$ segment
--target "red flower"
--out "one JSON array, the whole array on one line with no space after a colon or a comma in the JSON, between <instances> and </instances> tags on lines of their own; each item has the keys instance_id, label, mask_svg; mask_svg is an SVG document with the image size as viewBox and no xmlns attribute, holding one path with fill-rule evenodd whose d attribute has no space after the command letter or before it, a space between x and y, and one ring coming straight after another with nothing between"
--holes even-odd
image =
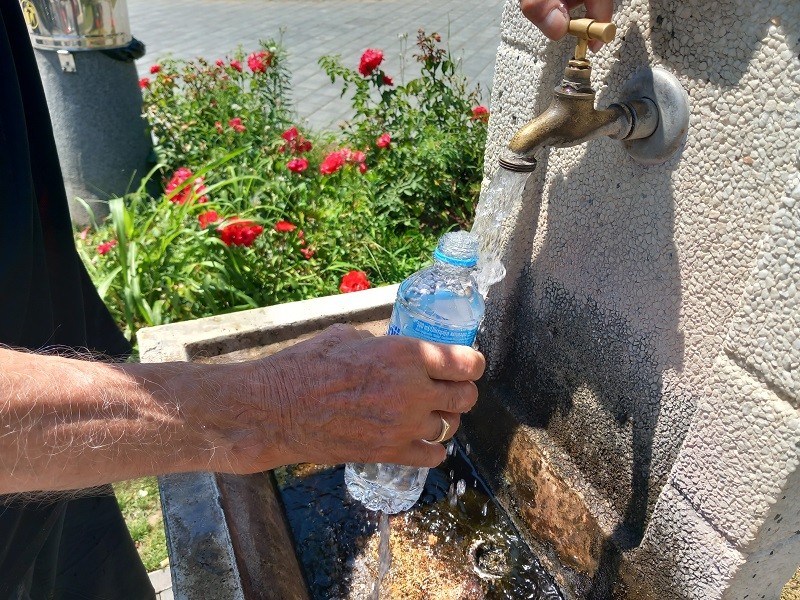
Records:
<instances>
[{"instance_id":1,"label":"red flower","mask_svg":"<svg viewBox=\"0 0 800 600\"><path fill-rule=\"evenodd\" d=\"M288 142L288 145L281 146L280 151L283 152L289 151L292 153L302 153L310 151L312 148L311 142L305 139L302 134L301 135L295 126L281 133L281 137Z\"/></svg>"},{"instance_id":2,"label":"red flower","mask_svg":"<svg viewBox=\"0 0 800 600\"><path fill-rule=\"evenodd\" d=\"M311 259L315 254L316 253L315 249L309 247L307 248L300 248L300 252L304 257L307 260Z\"/></svg>"},{"instance_id":3,"label":"red flower","mask_svg":"<svg viewBox=\"0 0 800 600\"><path fill-rule=\"evenodd\" d=\"M347 293L357 291L365 290L370 288L370 283L367 278L366 274L362 271L356 270L352 270L342 277L342 278L339 288L341 293Z\"/></svg>"},{"instance_id":4,"label":"red flower","mask_svg":"<svg viewBox=\"0 0 800 600\"><path fill-rule=\"evenodd\" d=\"M204 229L210 224L218 221L220 218L217 212L213 210L209 210L198 215L198 220L201 228Z\"/></svg>"},{"instance_id":5,"label":"red flower","mask_svg":"<svg viewBox=\"0 0 800 600\"><path fill-rule=\"evenodd\" d=\"M382 50L372 49L368 49L362 54L359 65L358 70L362 75L366 77L372 74L375 69L380 65L384 57Z\"/></svg>"},{"instance_id":6,"label":"red flower","mask_svg":"<svg viewBox=\"0 0 800 600\"><path fill-rule=\"evenodd\" d=\"M246 127L242 123L241 118L237 117L228 121L229 126L231 126L236 132L241 133L246 131Z\"/></svg>"},{"instance_id":7,"label":"red flower","mask_svg":"<svg viewBox=\"0 0 800 600\"><path fill-rule=\"evenodd\" d=\"M327 155L321 164L319 169L321 174L329 175L334 173L341 169L344 166L346 159L345 151L349 154L349 151L338 150L340 151L335 151Z\"/></svg>"},{"instance_id":8,"label":"red flower","mask_svg":"<svg viewBox=\"0 0 800 600\"><path fill-rule=\"evenodd\" d=\"M394 85L393 80L390 76L383 74L383 84L387 86L392 86Z\"/></svg>"},{"instance_id":9,"label":"red flower","mask_svg":"<svg viewBox=\"0 0 800 600\"><path fill-rule=\"evenodd\" d=\"M366 160L366 156L364 152L360 151L351 152L348 158L348 161L354 163L362 163Z\"/></svg>"},{"instance_id":10,"label":"red flower","mask_svg":"<svg viewBox=\"0 0 800 600\"><path fill-rule=\"evenodd\" d=\"M301 245L305 245L304 235L304 231L302 230L298 230L297 235Z\"/></svg>"},{"instance_id":11,"label":"red flower","mask_svg":"<svg viewBox=\"0 0 800 600\"><path fill-rule=\"evenodd\" d=\"M362 162L362 163L359 164L358 168L360 173L363 174L368 170L368 168L366 164Z\"/></svg>"},{"instance_id":12,"label":"red flower","mask_svg":"<svg viewBox=\"0 0 800 600\"><path fill-rule=\"evenodd\" d=\"M376 143L377 148L386 148L390 145L391 141L391 136L388 132L382 134L377 138Z\"/></svg>"},{"instance_id":13,"label":"red flower","mask_svg":"<svg viewBox=\"0 0 800 600\"><path fill-rule=\"evenodd\" d=\"M117 240L113 239L102 243L97 246L97 250L98 254L103 255L107 254L111 249L117 245Z\"/></svg>"},{"instance_id":14,"label":"red flower","mask_svg":"<svg viewBox=\"0 0 800 600\"><path fill-rule=\"evenodd\" d=\"M150 73L152 74L156 74L161 71L161 66L157 64L150 66Z\"/></svg>"},{"instance_id":15,"label":"red flower","mask_svg":"<svg viewBox=\"0 0 800 600\"><path fill-rule=\"evenodd\" d=\"M146 77L144 77L139 80L139 87L142 89L149 88L150 84L150 79Z\"/></svg>"},{"instance_id":16,"label":"red flower","mask_svg":"<svg viewBox=\"0 0 800 600\"><path fill-rule=\"evenodd\" d=\"M236 60L232 60L230 63L231 68L239 72L242 72L242 66L240 61Z\"/></svg>"},{"instance_id":17,"label":"red flower","mask_svg":"<svg viewBox=\"0 0 800 600\"><path fill-rule=\"evenodd\" d=\"M208 200L207 196L201 195L207 190L203 183L204 179L201 176L194 179L193 185L185 185L186 181L193 177L193 173L187 167L181 167L175 172L165 188L165 193L169 196L171 196L170 201L177 204L183 204L195 197L198 203L204 203ZM183 188L173 195L172 195L178 188Z\"/></svg>"},{"instance_id":18,"label":"red flower","mask_svg":"<svg viewBox=\"0 0 800 600\"><path fill-rule=\"evenodd\" d=\"M283 220L276 222L274 227L275 231L280 232L290 232L296 230L297 226L290 222Z\"/></svg>"},{"instance_id":19,"label":"red flower","mask_svg":"<svg viewBox=\"0 0 800 600\"><path fill-rule=\"evenodd\" d=\"M482 105L478 105L472 109L472 119L476 120L480 120L485 122L488 121L489 116L489 112L488 108Z\"/></svg>"},{"instance_id":20,"label":"red flower","mask_svg":"<svg viewBox=\"0 0 800 600\"><path fill-rule=\"evenodd\" d=\"M260 51L258 52L254 52L249 55L247 59L248 66L254 73L261 72L266 72L267 68L271 64L272 56L271 54L265 51Z\"/></svg>"},{"instance_id":21,"label":"red flower","mask_svg":"<svg viewBox=\"0 0 800 600\"><path fill-rule=\"evenodd\" d=\"M288 142L292 142L296 140L299 134L299 132L296 127L293 126L281 134L281 137Z\"/></svg>"},{"instance_id":22,"label":"red flower","mask_svg":"<svg viewBox=\"0 0 800 600\"><path fill-rule=\"evenodd\" d=\"M248 246L252 245L254 241L263 231L263 227L254 223L253 221L245 220L240 220L234 216L229 223L229 224L219 230L221 240L228 246Z\"/></svg>"},{"instance_id":23,"label":"red flower","mask_svg":"<svg viewBox=\"0 0 800 600\"><path fill-rule=\"evenodd\" d=\"M218 59L215 61L215 65L220 67L224 67L225 65L225 64L224 60L220 59Z\"/></svg>"},{"instance_id":24,"label":"red flower","mask_svg":"<svg viewBox=\"0 0 800 600\"><path fill-rule=\"evenodd\" d=\"M287 168L291 171L296 173L300 173L304 171L308 168L309 163L307 159L303 158L294 158L287 163Z\"/></svg>"}]
</instances>

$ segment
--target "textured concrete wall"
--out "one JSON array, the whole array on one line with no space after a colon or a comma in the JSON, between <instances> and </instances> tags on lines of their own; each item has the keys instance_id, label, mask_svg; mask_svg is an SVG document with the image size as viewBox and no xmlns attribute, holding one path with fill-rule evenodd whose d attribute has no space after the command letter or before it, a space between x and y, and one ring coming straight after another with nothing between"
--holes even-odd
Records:
<instances>
[{"instance_id":1,"label":"textured concrete wall","mask_svg":"<svg viewBox=\"0 0 800 600\"><path fill-rule=\"evenodd\" d=\"M491 292L483 341L491 362L486 404L507 413L488 437L477 420L466 424L479 439L495 439L487 454L511 500L525 496L515 439L525 429L538 440L537 451L555 456L556 470L581 496L590 515L613 541L614 550L602 539L584 545L587 556L570 561L535 523L543 516L523 501L516 506L521 519L555 549L559 559L586 577L576 595L611 593L615 576L628 580L628 597L691 598L774 598L800 562L800 417L798 413L800 350L799 265L796 260L800 228L800 4L795 1L626 0L615 7L618 38L591 59L600 107L617 100L624 82L641 66L661 66L676 75L690 95L690 133L679 153L664 165L645 167L634 162L619 143L604 138L576 148L550 150L528 182L523 203L500 237L509 276ZM546 107L572 48L572 41L549 43L520 15L516 0L509 0L502 20L503 42L498 52L487 157L487 184L497 169L497 159L515 129Z\"/></svg>"}]
</instances>

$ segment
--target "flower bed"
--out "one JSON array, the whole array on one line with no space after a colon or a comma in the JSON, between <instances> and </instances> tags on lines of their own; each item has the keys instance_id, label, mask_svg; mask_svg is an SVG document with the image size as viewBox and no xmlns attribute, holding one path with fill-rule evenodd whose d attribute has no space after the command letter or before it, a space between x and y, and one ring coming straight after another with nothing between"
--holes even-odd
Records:
<instances>
[{"instance_id":1,"label":"flower bed","mask_svg":"<svg viewBox=\"0 0 800 600\"><path fill-rule=\"evenodd\" d=\"M419 31L415 55L420 75L404 83L383 70L383 51L368 48L351 69L338 57L323 57L320 65L350 99L354 115L339 132L315 132L303 127L292 113L284 50L273 41L246 55L241 52L217 61L165 61L151 68L150 76L141 80L145 115L152 130L159 164L137 190L123 198L111 199L109 219L75 234L78 248L100 293L130 337L141 327L398 282L427 261L438 237L449 229L469 226L480 187L488 111L481 105L477 90L469 91L457 64L441 46L440 36Z\"/></svg>"}]
</instances>

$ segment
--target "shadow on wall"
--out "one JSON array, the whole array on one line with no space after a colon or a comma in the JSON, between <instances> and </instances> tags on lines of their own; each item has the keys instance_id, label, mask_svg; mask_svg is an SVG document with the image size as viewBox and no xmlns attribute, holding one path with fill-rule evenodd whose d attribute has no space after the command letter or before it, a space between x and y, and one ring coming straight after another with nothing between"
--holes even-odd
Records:
<instances>
[{"instance_id":1,"label":"shadow on wall","mask_svg":"<svg viewBox=\"0 0 800 600\"><path fill-rule=\"evenodd\" d=\"M591 486L601 494L614 511L612 535L598 552L599 569L584 591L586 598L612 598L622 553L639 545L650 515L687 430L694 407L692 397L664 388L663 371L683 369L683 337L679 329L681 278L673 237L675 213L670 174L680 159L680 152L662 167L643 167L634 163L618 143L606 139L590 142L579 164L550 181L547 191L546 234L534 236L539 207L534 199L541 195L548 159L541 160L529 183L525 205L516 223L509 256L528 258L513 292L501 296L507 299L503 309L501 338L508 341L498 368L482 385L513 417L504 422L489 400L480 404L465 421L470 438L484 455L478 459L496 476L504 472L517 423L547 431L547 438L571 459ZM625 36L631 57L647 56L644 42L636 29ZM612 68L623 80L638 67L620 60ZM661 413L668 393L670 413ZM551 161L563 150L550 150ZM541 81L557 81L554 75ZM498 477L492 484L503 485Z\"/></svg>"}]
</instances>

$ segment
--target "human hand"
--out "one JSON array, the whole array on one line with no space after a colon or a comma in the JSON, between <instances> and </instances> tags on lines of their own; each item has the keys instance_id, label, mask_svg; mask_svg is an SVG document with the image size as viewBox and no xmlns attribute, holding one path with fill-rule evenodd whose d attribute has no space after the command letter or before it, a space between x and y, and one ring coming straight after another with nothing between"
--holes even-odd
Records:
<instances>
[{"instance_id":1,"label":"human hand","mask_svg":"<svg viewBox=\"0 0 800 600\"><path fill-rule=\"evenodd\" d=\"M610 22L613 11L613 0L520 0L520 7L523 14L539 28L545 36L553 40L559 40L567 34L570 17L568 11L582 4L586 5L586 16L601 22ZM599 40L593 40L588 45L596 53L603 45Z\"/></svg>"},{"instance_id":2,"label":"human hand","mask_svg":"<svg viewBox=\"0 0 800 600\"><path fill-rule=\"evenodd\" d=\"M252 393L238 397L238 413L253 422L276 415L279 423L262 422L265 437L280 440L281 458L260 457L257 445L248 450L250 460L267 469L278 463L310 462L329 464L348 462L382 462L433 467L443 461L446 453L442 444L425 442L439 437L442 417L450 424L449 439L460 425L460 414L471 409L478 397L474 381L482 375L485 365L484 356L469 347L440 345L402 336L375 336L340 324L330 328L318 336L287 349L251 366L251 380L257 382Z\"/></svg>"}]
</instances>

